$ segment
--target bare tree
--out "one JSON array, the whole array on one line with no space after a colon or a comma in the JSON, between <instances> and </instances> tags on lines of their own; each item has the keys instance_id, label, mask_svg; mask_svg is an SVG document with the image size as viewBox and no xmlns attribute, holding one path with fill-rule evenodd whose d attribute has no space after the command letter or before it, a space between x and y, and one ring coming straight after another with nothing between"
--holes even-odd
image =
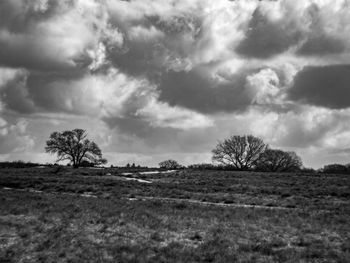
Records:
<instances>
[{"instance_id":1,"label":"bare tree","mask_svg":"<svg viewBox=\"0 0 350 263\"><path fill-rule=\"evenodd\" d=\"M243 169L243 170L252 168L256 163L260 157L261 154L265 151L266 147L262 139L255 137L251 135L243 136L238 136L236 135L224 140L223 142L219 142L214 150L212 150L213 156L212 158L213 160L225 165L229 165L233 166L238 169Z\"/></svg>"},{"instance_id":2,"label":"bare tree","mask_svg":"<svg viewBox=\"0 0 350 263\"><path fill-rule=\"evenodd\" d=\"M285 172L290 171L288 172L300 170L302 166L302 162L300 157L294 152L286 152L281 150L273 149L268 149L262 154L261 154L260 158L257 164L257 170L277 172Z\"/></svg>"},{"instance_id":3,"label":"bare tree","mask_svg":"<svg viewBox=\"0 0 350 263\"><path fill-rule=\"evenodd\" d=\"M170 160L166 160L159 163L159 167L165 169L177 169L181 168L181 166L177 161L169 159Z\"/></svg>"},{"instance_id":4,"label":"bare tree","mask_svg":"<svg viewBox=\"0 0 350 263\"><path fill-rule=\"evenodd\" d=\"M52 154L57 154L58 157L57 162L60 161L67 160L71 162L74 168L79 167L83 161L90 162L94 164L103 164L108 161L102 157L102 153L100 149L96 143L87 139L87 134L85 130L81 129L75 129L71 131L57 132L53 132L50 136L46 143L45 151Z\"/></svg>"}]
</instances>

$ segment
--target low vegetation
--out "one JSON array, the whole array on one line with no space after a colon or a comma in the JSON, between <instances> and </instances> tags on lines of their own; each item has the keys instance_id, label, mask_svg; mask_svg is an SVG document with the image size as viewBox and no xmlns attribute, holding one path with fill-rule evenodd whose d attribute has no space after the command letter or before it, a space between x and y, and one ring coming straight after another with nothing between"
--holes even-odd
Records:
<instances>
[{"instance_id":1,"label":"low vegetation","mask_svg":"<svg viewBox=\"0 0 350 263\"><path fill-rule=\"evenodd\" d=\"M171 173L164 173L124 175L124 171L115 168L97 169L85 168L75 169L60 166L47 168L0 169L0 262L347 262L350 257L350 179L348 175L337 175L293 173L260 173L229 171L197 171L183 170ZM131 177L152 183L144 183L134 180L126 180Z\"/></svg>"}]
</instances>

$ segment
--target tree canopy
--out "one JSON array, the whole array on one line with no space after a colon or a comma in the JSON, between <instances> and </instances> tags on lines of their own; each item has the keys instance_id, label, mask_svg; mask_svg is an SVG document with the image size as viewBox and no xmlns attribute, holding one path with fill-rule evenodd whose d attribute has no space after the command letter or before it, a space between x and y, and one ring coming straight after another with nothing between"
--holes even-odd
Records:
<instances>
[{"instance_id":1,"label":"tree canopy","mask_svg":"<svg viewBox=\"0 0 350 263\"><path fill-rule=\"evenodd\" d=\"M181 168L181 166L177 161L169 159L170 160L166 160L159 163L159 167L165 169L177 169Z\"/></svg>"},{"instance_id":2,"label":"tree canopy","mask_svg":"<svg viewBox=\"0 0 350 263\"><path fill-rule=\"evenodd\" d=\"M341 164L328 164L330 165L325 165L322 170L323 173L332 173L345 174L350 173L350 164L345 165Z\"/></svg>"},{"instance_id":3,"label":"tree canopy","mask_svg":"<svg viewBox=\"0 0 350 263\"><path fill-rule=\"evenodd\" d=\"M300 157L294 152L288 152L276 149L266 149L260 156L260 157L257 163L257 170L265 171L278 172L290 172L300 170L302 166L302 162Z\"/></svg>"},{"instance_id":4,"label":"tree canopy","mask_svg":"<svg viewBox=\"0 0 350 263\"><path fill-rule=\"evenodd\" d=\"M100 149L96 143L87 139L87 134L85 130L81 129L75 129L71 131L57 132L53 132L50 136L49 140L46 141L45 151L52 154L57 154L57 162L61 161L66 160L70 161L75 168L81 166L82 162L88 162L92 163L96 165L105 163L108 161L102 157L102 153Z\"/></svg>"},{"instance_id":5,"label":"tree canopy","mask_svg":"<svg viewBox=\"0 0 350 263\"><path fill-rule=\"evenodd\" d=\"M266 146L262 139L255 137L251 135L244 136L234 135L227 139L222 142L219 141L215 149L212 150L213 155L212 159L224 165L228 165L233 166L238 169L249 169L254 167L260 156L265 150Z\"/></svg>"}]
</instances>

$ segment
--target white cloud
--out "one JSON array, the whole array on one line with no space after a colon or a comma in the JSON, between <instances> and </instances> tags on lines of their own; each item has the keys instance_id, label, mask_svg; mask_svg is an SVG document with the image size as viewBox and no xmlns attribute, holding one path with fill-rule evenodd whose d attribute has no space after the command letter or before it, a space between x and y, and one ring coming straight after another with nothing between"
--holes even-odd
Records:
<instances>
[{"instance_id":1,"label":"white cloud","mask_svg":"<svg viewBox=\"0 0 350 263\"><path fill-rule=\"evenodd\" d=\"M136 25L138 26L131 27L129 32L128 33L129 38L132 42L133 40L146 42L150 41L154 41L156 39L164 37L164 33L160 31L153 26L152 26L148 28L145 27L140 25Z\"/></svg>"},{"instance_id":2,"label":"white cloud","mask_svg":"<svg viewBox=\"0 0 350 263\"><path fill-rule=\"evenodd\" d=\"M281 103L281 98L278 98L280 91L280 85L279 78L274 70L268 69L264 69L257 73L247 77L247 88L254 94L254 98L253 102L263 105L268 105L277 103Z\"/></svg>"},{"instance_id":3,"label":"white cloud","mask_svg":"<svg viewBox=\"0 0 350 263\"><path fill-rule=\"evenodd\" d=\"M5 119L0 118L0 154L5 154L17 152L24 152L30 150L34 145L34 141L32 137L26 134L26 129L28 124L26 120L21 119L17 123L13 124L8 123Z\"/></svg>"},{"instance_id":4,"label":"white cloud","mask_svg":"<svg viewBox=\"0 0 350 263\"><path fill-rule=\"evenodd\" d=\"M23 70L19 69L6 68L0 67L0 90L9 82L14 79L19 74L23 73Z\"/></svg>"},{"instance_id":5,"label":"white cloud","mask_svg":"<svg viewBox=\"0 0 350 263\"><path fill-rule=\"evenodd\" d=\"M152 126L157 127L168 127L186 130L193 128L204 128L209 127L213 125L213 121L208 117L202 114L176 106L171 107L169 104L162 102L157 101L157 97L151 97L147 104L136 112L136 116L141 116L147 120Z\"/></svg>"},{"instance_id":6,"label":"white cloud","mask_svg":"<svg viewBox=\"0 0 350 263\"><path fill-rule=\"evenodd\" d=\"M95 50L100 53L100 40L103 40L110 45L120 46L123 41L123 36L117 29L112 27L108 22L108 13L105 7L96 1L90 0L86 0L72 3L62 2L57 3L55 7L47 1L40 1L24 3L19 4L15 1L10 4L17 9L15 14L9 14L10 19L14 20L21 17L28 17L28 24L23 24L24 30L17 32L11 31L11 28L4 27L0 29L0 44L8 48L8 52L2 55L2 59L15 66L23 65L23 67L32 68L48 69L55 68L72 68L79 66L80 60ZM55 9L50 16L46 16L46 19L31 20L31 12L37 12L44 16L49 8Z\"/></svg>"}]
</instances>

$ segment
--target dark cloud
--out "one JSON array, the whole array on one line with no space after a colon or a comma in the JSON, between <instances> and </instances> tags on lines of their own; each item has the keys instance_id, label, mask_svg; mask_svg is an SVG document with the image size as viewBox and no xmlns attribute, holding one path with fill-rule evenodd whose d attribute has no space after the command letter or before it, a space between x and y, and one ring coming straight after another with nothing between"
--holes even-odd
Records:
<instances>
[{"instance_id":1,"label":"dark cloud","mask_svg":"<svg viewBox=\"0 0 350 263\"><path fill-rule=\"evenodd\" d=\"M251 103L251 99L245 88L246 78L244 74L240 75L235 78L224 83L217 83L193 70L188 72L178 72L170 71L162 74L159 87L160 93L160 100L166 101L171 105L178 105L197 111L204 113L212 113L225 112L242 111Z\"/></svg>"},{"instance_id":2,"label":"dark cloud","mask_svg":"<svg viewBox=\"0 0 350 263\"><path fill-rule=\"evenodd\" d=\"M48 71L64 71L69 72L82 69L92 61L88 58L83 56L77 57L73 59L74 63L66 63L66 62L56 58L54 56L43 54L43 47L38 46L36 41L27 41L23 38L19 37L18 41L14 42L7 42L0 39L0 66L3 66L15 68L24 68L33 70Z\"/></svg>"},{"instance_id":3,"label":"dark cloud","mask_svg":"<svg viewBox=\"0 0 350 263\"><path fill-rule=\"evenodd\" d=\"M301 55L326 55L340 53L346 50L346 46L343 41L343 40L324 35L320 35L318 36L308 38L304 44L298 49L297 53Z\"/></svg>"},{"instance_id":4,"label":"dark cloud","mask_svg":"<svg viewBox=\"0 0 350 263\"><path fill-rule=\"evenodd\" d=\"M74 87L69 84L73 81L81 79L84 76L82 72L73 71L69 74L68 72L62 73L48 73L36 72L20 74L6 84L2 89L0 93L2 100L8 109L21 113L28 114L36 112L62 112L77 113L77 109L70 109L66 105L66 101L70 99L74 91Z\"/></svg>"},{"instance_id":5,"label":"dark cloud","mask_svg":"<svg viewBox=\"0 0 350 263\"><path fill-rule=\"evenodd\" d=\"M64 104L67 100L71 99L74 93L74 88L70 84L71 81L78 80L84 76L81 74L59 74L55 73L49 74L36 73L32 73L27 80L27 86L28 92L38 109L45 112L72 112L77 109L70 109Z\"/></svg>"},{"instance_id":6,"label":"dark cloud","mask_svg":"<svg viewBox=\"0 0 350 263\"><path fill-rule=\"evenodd\" d=\"M293 100L298 100L308 104L326 107L334 109L341 109L350 107L350 89L349 85L350 81L350 65L332 65L334 66L312 67L306 67L305 69L298 73L294 80L293 86L289 89L289 97Z\"/></svg>"},{"instance_id":7,"label":"dark cloud","mask_svg":"<svg viewBox=\"0 0 350 263\"><path fill-rule=\"evenodd\" d=\"M295 44L299 41L301 37L301 33L295 28L293 28L293 25L287 25L282 21L273 22L269 20L269 18L263 15L259 10L258 7L254 12L250 21L248 29L246 33L246 38L237 46L236 51L240 54L247 57L258 58L268 58L281 53L285 51L290 47Z\"/></svg>"},{"instance_id":8,"label":"dark cloud","mask_svg":"<svg viewBox=\"0 0 350 263\"><path fill-rule=\"evenodd\" d=\"M8 82L5 87L0 90L0 97L3 102L8 109L16 111L16 112L28 114L33 113L36 109L34 102L31 98L26 85L27 76L24 74L18 74L15 78Z\"/></svg>"},{"instance_id":9,"label":"dark cloud","mask_svg":"<svg viewBox=\"0 0 350 263\"><path fill-rule=\"evenodd\" d=\"M127 27L122 21L114 20L114 26L120 28L125 36L125 41L122 48L117 48L112 46L107 48L107 58L112 64L128 74L137 75L156 75L169 65L169 59L173 58L184 59L188 57L191 53L195 52L196 41L200 36L201 20L197 17L186 15L180 16L175 16L165 19L157 15L151 16L145 16L138 21L134 21ZM137 33L138 30L144 33Z\"/></svg>"},{"instance_id":10,"label":"dark cloud","mask_svg":"<svg viewBox=\"0 0 350 263\"><path fill-rule=\"evenodd\" d=\"M132 75L141 75L155 73L162 68L159 62L159 57L155 57L155 50L156 42L153 41L149 42L143 42L131 41L127 40L125 44L125 49L121 49L117 50L113 48L108 49L107 54L107 59L112 62L113 66L120 68L122 71Z\"/></svg>"}]
</instances>

